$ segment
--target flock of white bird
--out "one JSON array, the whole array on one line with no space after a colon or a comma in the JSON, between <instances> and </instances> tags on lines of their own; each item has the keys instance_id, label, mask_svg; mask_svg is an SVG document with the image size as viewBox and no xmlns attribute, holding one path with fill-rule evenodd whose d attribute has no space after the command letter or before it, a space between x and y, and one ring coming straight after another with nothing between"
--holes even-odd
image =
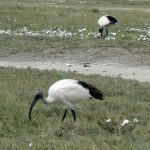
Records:
<instances>
[{"instance_id":1,"label":"flock of white bird","mask_svg":"<svg viewBox=\"0 0 150 150\"><path fill-rule=\"evenodd\" d=\"M31 113L33 108L38 101L39 100L41 99L44 104L49 104L54 102L58 102L66 106L62 118L62 122L66 117L67 111L70 110L72 114L74 121L76 121L76 114L74 104L75 103L79 102L79 101L96 99L103 100L104 98L103 92L99 89L93 85L85 82L72 79L62 79L64 80L60 80L51 85L48 91L48 95L49 96L45 97L43 92L41 91L40 91L35 95L30 107L29 112L29 120L31 120ZM101 35L102 38L106 38L104 37L108 36L108 27L117 23L118 23L117 19L111 16L106 15L101 17L100 18L98 21L99 27L100 25L99 31ZM103 34L105 31L105 35Z\"/></svg>"}]
</instances>

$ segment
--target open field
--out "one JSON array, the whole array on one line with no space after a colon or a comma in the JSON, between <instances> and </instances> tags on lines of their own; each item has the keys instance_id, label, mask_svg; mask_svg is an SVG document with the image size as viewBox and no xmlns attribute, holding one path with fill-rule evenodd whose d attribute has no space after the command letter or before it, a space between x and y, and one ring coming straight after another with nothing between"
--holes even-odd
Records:
<instances>
[{"instance_id":1,"label":"open field","mask_svg":"<svg viewBox=\"0 0 150 150\"><path fill-rule=\"evenodd\" d=\"M128 1L121 3L116 4L117 2L108 1L107 3L103 1L95 1L95 3L90 3L93 1L88 1L89 3L81 4L75 1L68 3L64 1L64 3L59 3L59 1L53 1L54 3L47 3L40 1L38 3L29 1L2 1L0 7L0 50L0 56L5 56L13 54L17 54L22 52L27 53L27 52L37 54L48 50L47 57L53 53L53 49L55 49L55 53L61 53L61 51L65 52L65 49L69 49L71 51L76 51L76 49L103 48L121 47L125 51L129 51L129 55L136 55L141 56L145 62L149 63L150 58L148 57L150 53L149 47L150 35L150 20L149 18L150 10L148 6L150 6L149 2L133 2L127 3ZM104 14L111 14L119 19L119 25L111 27L110 36L105 40L99 39L97 19ZM111 53L115 53L114 49ZM109 57L108 53L107 55L108 59ZM103 59L103 56L99 57Z\"/></svg>"},{"instance_id":2,"label":"open field","mask_svg":"<svg viewBox=\"0 0 150 150\"><path fill-rule=\"evenodd\" d=\"M108 149L116 150L120 149L125 150L129 149L136 150L149 150L150 144L150 111L149 107L150 101L150 83L139 83L135 81L127 80L123 80L119 78L115 78L96 76L83 76L83 75L52 71L42 71L27 69L0 68L0 99L1 103L0 108L1 112L0 119L0 141L1 149L20 149L24 150L29 148L29 144L33 143L32 148L36 150L39 149L52 149L56 150L69 149L87 149L92 150L99 149L110 150ZM77 105L77 120L74 124L71 115L68 115L64 123L60 122L62 114L64 108L60 105L53 104L49 106L45 106L39 102L35 107L33 111L33 118L32 122L29 122L28 117L28 112L33 96L38 89L43 89L46 95L49 85L56 81L65 78L72 78L85 81L93 84L100 88L105 93L105 100L103 101L93 100L88 102L86 101ZM120 125L125 118L131 121L125 126ZM133 119L139 119L139 123L133 123ZM107 124L106 119L112 119L112 121Z\"/></svg>"},{"instance_id":3,"label":"open field","mask_svg":"<svg viewBox=\"0 0 150 150\"><path fill-rule=\"evenodd\" d=\"M47 70L41 71L29 68L25 69L6 68L0 67L0 127L0 149L4 150L7 149L19 149L23 150L30 149L28 144L33 143L31 149L40 150L45 150L49 149L56 150L69 149L94 150L98 149L107 150L142 150L140 149L149 150L150 144L150 98L150 82L140 83L136 81L112 77L97 75L83 75L69 72L67 73L53 70L49 71ZM135 68L144 76L150 68L150 1L132 0L134 1L126 0L122 1L116 0L89 0L85 1L75 0L51 0L36 0L32 1L28 0L0 0L0 63L2 67L5 61L7 66L18 63L16 66L30 66L33 62L33 67L42 68L45 63L44 69L49 69L50 64L58 67L58 63L62 64L61 68L67 63L71 63L71 67L66 69L76 72L73 67L79 66L84 74L91 69L95 73L92 69L100 67L104 64L106 70L102 70L104 75L108 75L106 67L113 66L112 71L116 69L114 64L120 65L122 70L116 75L122 77L133 68L132 76L136 77ZM61 105L54 104L50 106L45 106L41 103L37 104L33 111L33 122L28 122L28 112L33 96L38 89L43 89L46 95L48 87L55 81L64 78L72 78L86 81L95 85L101 89L105 95L105 101L96 101L84 102L77 105L77 122L73 123L72 116L68 116L64 123L60 122L63 109ZM109 36L104 40L99 37L97 20L100 16L105 14L110 14L118 18L119 24L110 28ZM131 122L125 126L121 126L122 121L127 119ZM91 67L83 68L83 63L87 63ZM135 124L134 119L140 120ZM146 76L150 80L150 75ZM111 119L109 123L106 120Z\"/></svg>"},{"instance_id":4,"label":"open field","mask_svg":"<svg viewBox=\"0 0 150 150\"><path fill-rule=\"evenodd\" d=\"M150 68L150 25L149 27L150 21L149 17L150 15L149 2L133 1L132 2L126 1L122 2L112 1L89 1L82 3L79 1L70 1L72 2L64 1L33 1L7 1L1 1L0 10L0 61L0 65L4 64L4 61L7 64L12 62L17 63L21 60L24 65L32 67L30 62L37 63L43 61L48 64L53 63L55 67L59 61L60 64L72 63L72 67L67 69L83 73L83 69L75 69L76 64L79 66L86 62L90 63L91 68L86 69L97 74L103 74L115 76L120 76L141 81L150 81L149 70L145 70L145 68ZM99 37L97 21L99 17L104 14L111 14L118 18L119 24L115 26L111 27L109 36L104 40ZM102 64L99 67L101 71L94 70L98 66L94 64ZM142 67L142 74L137 74L137 70L140 70ZM102 69L101 66L105 66L111 69ZM126 68L133 71L129 73ZM66 71L66 68L61 69ZM115 72L111 70L116 70Z\"/></svg>"}]
</instances>

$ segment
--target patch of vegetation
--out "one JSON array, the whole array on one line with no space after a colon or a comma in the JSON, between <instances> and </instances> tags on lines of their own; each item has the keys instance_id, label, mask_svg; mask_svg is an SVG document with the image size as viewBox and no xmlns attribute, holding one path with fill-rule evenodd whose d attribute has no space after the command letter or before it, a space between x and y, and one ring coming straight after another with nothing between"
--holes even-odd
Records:
<instances>
[{"instance_id":1,"label":"patch of vegetation","mask_svg":"<svg viewBox=\"0 0 150 150\"><path fill-rule=\"evenodd\" d=\"M37 53L52 48L56 47L56 54L58 50L57 45L58 45L63 49L67 48L75 51L75 47L82 48L112 47L122 47L126 49L133 47L139 49L134 52L140 56L139 50L143 54L143 59L150 54L149 45L150 47L149 40L150 38L148 34L149 26L150 22L149 17L149 12L144 11L136 9L137 10L129 9L131 5L129 2L127 9L119 10L114 7L110 6L106 3L106 9L102 9L101 4L102 1L95 1L95 3L88 3L88 5L80 5L79 1L74 5L73 1L60 4L58 0L54 5L50 3L46 4L41 1L25 1L21 0L16 2L17 1L1 1L0 10L0 36L0 56L15 54L22 52L28 52L36 54ZM119 19L119 24L111 27L110 31L116 34L114 38L116 40L105 40L101 39L98 35L98 26L97 21L103 14L110 14L114 16ZM36 33L40 33L44 31L48 31L51 29L62 32L62 31L71 32L72 36L68 38L64 37L58 37L56 36L52 37L44 35L39 36L34 34L28 35L33 32ZM20 31L25 32L23 29L27 29L28 34L20 34L15 34ZM142 3L139 8L143 8L144 3ZM2 34L3 31L6 31L6 34ZM140 29L140 32L136 31L136 29ZM110 1L114 3L118 1ZM12 34L8 34L11 32Z\"/></svg>"},{"instance_id":2,"label":"patch of vegetation","mask_svg":"<svg viewBox=\"0 0 150 150\"><path fill-rule=\"evenodd\" d=\"M149 107L150 87L150 83L141 83L134 81L93 75L91 76L53 71L40 71L30 69L0 68L0 120L0 141L1 149L28 149L30 143L33 143L32 149L48 149L98 149L127 150L131 149L135 150L140 149L149 150L150 144L150 111ZM99 0L96 1L88 0L85 4L81 1L64 1L64 3L57 1L45 4L42 0L28 1L30 0L1 0L0 5L0 32L7 31L11 31L15 33L25 27L29 31L40 32L46 29L57 29L69 31L76 33L78 30L86 28L83 34L86 35L89 33L98 32L98 26L97 21L100 16L106 14L110 14L118 18L119 24L111 28L112 32L116 33L115 40L104 40L97 37L84 38L79 34L71 38L49 37L44 35L40 36L35 36L11 34L0 34L0 57L24 52L25 53L38 54L47 49L51 55L51 49L54 48L57 54L60 49L65 51L67 49L74 51L78 48L121 47L133 54L137 54L144 59L150 55L150 45L148 40L138 40L140 35L147 36L147 32L150 23L148 11L142 11L150 6L148 1L126 1L111 0L107 1ZM101 89L105 95L105 101L98 101L82 102L78 105L77 110L78 117L76 122L74 123L71 116L68 116L64 123L60 122L63 109L62 105L54 104L49 106L45 106L41 103L37 104L33 111L33 121L29 123L28 116L28 112L33 96L38 89L42 89L46 94L50 85L56 81L65 78L72 78L86 81L95 85ZM119 124L125 119L129 119L130 123L122 128ZM138 119L140 123L134 124L133 122L134 117ZM137 32L130 28L138 29L142 32ZM135 7L140 9L133 10L127 9ZM108 118L113 121L108 123ZM127 8L123 10L119 9L125 7ZM102 6L106 8L102 10Z\"/></svg>"},{"instance_id":3,"label":"patch of vegetation","mask_svg":"<svg viewBox=\"0 0 150 150\"><path fill-rule=\"evenodd\" d=\"M1 149L28 149L30 143L33 143L32 149L111 149L143 149L148 150L150 146L149 139L150 141L150 111L149 107L150 87L150 83L141 83L134 81L117 78L104 77L95 75L90 76L86 76L78 74L68 73L54 71L39 71L30 69L0 68L0 103L1 101L0 110L0 139ZM67 116L66 120L62 124L61 119L63 111L62 105L56 104L45 106L40 102L36 105L33 111L33 120L29 123L28 116L29 107L35 93L38 89L42 89L46 95L50 85L56 81L65 78L72 78L85 81L93 84L101 89L105 95L105 100L103 101L94 100L82 102L76 106L77 116L77 120L74 124L71 114ZM125 119L131 120L124 128L119 125ZM135 124L133 122L134 117L140 121ZM107 122L108 118L112 120L112 122Z\"/></svg>"}]
</instances>

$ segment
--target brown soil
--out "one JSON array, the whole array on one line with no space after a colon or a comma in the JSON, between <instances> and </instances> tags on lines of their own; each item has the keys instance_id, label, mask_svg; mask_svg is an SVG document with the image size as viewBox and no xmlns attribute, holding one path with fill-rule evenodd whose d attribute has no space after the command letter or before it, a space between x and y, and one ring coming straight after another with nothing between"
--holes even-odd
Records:
<instances>
[{"instance_id":1,"label":"brown soil","mask_svg":"<svg viewBox=\"0 0 150 150\"><path fill-rule=\"evenodd\" d=\"M69 50L65 49L58 53L57 54L54 50L49 53L49 51L42 51L44 52L34 54L22 53L17 54L6 57L1 57L0 60L0 66L4 66L6 67L11 66L19 68L24 68L28 67L42 69L46 69L50 70L53 69L65 71L70 71L79 73L84 74L98 74L110 76L117 76L129 79L132 79L137 80L142 82L146 81L150 82L150 66L145 59L144 61L141 56L134 54L130 53L130 51L119 47L117 49L116 47L112 48L106 48L100 47L102 48L97 48L81 49Z\"/></svg>"}]
</instances>

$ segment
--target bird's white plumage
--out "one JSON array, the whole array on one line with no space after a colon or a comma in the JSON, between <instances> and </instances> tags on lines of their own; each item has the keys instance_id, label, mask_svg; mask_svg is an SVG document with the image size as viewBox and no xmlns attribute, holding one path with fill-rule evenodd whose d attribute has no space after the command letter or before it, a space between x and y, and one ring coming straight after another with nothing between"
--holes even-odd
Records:
<instances>
[{"instance_id":1,"label":"bird's white plumage","mask_svg":"<svg viewBox=\"0 0 150 150\"><path fill-rule=\"evenodd\" d=\"M48 96L47 98L45 97L43 92L41 91L40 91L35 95L30 107L29 112L29 120L31 120L31 113L34 106L40 98L45 104L56 102L59 102L65 105L66 107L62 118L62 122L66 117L66 114L68 109L70 109L72 113L75 122L76 118L76 113L73 104L80 101L90 99L94 97L94 98L102 100L103 98L103 93L98 89L92 85L84 82L72 79L64 79L56 82L52 85L50 87L48 91Z\"/></svg>"},{"instance_id":2,"label":"bird's white plumage","mask_svg":"<svg viewBox=\"0 0 150 150\"><path fill-rule=\"evenodd\" d=\"M100 17L98 21L99 26L103 27L108 26L109 26L110 22L108 18L107 19L107 15Z\"/></svg>"},{"instance_id":3,"label":"bird's white plumage","mask_svg":"<svg viewBox=\"0 0 150 150\"><path fill-rule=\"evenodd\" d=\"M72 79L64 79L59 81L58 81L51 86L48 91L48 96L47 101L52 102L56 101L56 102L58 101L65 104L66 106L66 103L74 103L78 102L82 100L90 99L91 95L90 97L89 91L90 90L86 89L77 83L79 81Z\"/></svg>"}]
</instances>

